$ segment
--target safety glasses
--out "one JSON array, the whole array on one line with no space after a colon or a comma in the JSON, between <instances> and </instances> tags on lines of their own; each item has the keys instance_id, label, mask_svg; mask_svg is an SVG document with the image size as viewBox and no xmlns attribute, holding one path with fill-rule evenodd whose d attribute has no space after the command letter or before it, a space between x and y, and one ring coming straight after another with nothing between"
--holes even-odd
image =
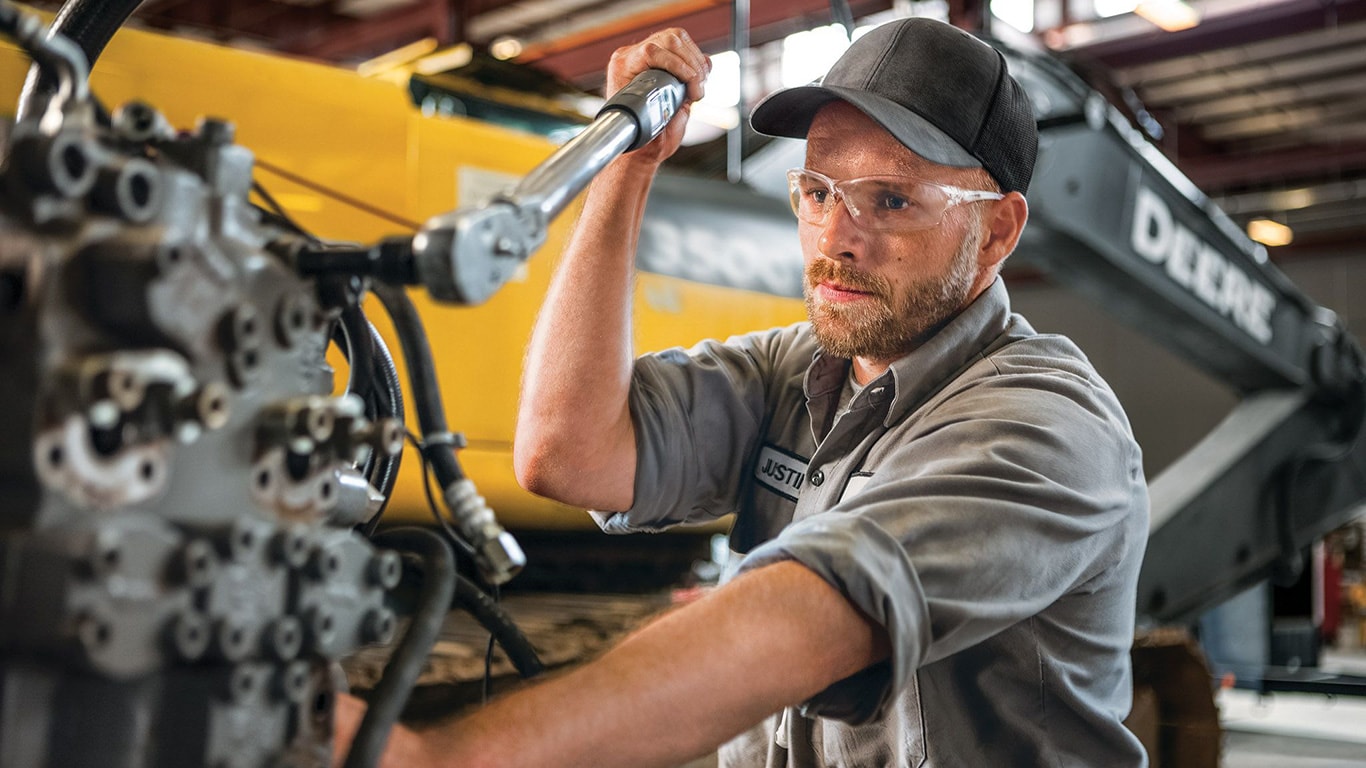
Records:
<instances>
[{"instance_id":1,"label":"safety glasses","mask_svg":"<svg viewBox=\"0 0 1366 768\"><path fill-rule=\"evenodd\" d=\"M812 170L801 168L787 171L792 210L802 222L824 226L838 199L842 200L854 220L860 227L870 230L910 230L932 228L940 223L946 210L957 205L986 200L1002 200L1004 195L997 192L964 189L906 176L873 176L837 181Z\"/></svg>"}]
</instances>

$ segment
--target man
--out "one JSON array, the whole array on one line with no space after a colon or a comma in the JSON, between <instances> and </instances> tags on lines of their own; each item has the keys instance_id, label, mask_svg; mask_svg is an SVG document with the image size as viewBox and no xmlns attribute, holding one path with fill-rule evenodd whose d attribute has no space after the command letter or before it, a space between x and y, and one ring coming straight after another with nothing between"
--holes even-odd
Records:
<instances>
[{"instance_id":1,"label":"man","mask_svg":"<svg viewBox=\"0 0 1366 768\"><path fill-rule=\"evenodd\" d=\"M998 52L948 25L913 18L882 26L857 41L819 85L781 91L757 107L751 121L760 132L807 138L806 168L789 174L806 274L807 323L633 359L630 340L632 264L646 194L659 163L677 148L687 110L654 143L613 163L594 183L536 326L527 360L515 458L520 481L538 493L591 509L607 531L650 530L734 512L738 575L705 599L660 618L591 665L489 706L471 720L400 743L444 765L674 765L719 746L723 766L869 766L1142 765L1146 758L1121 722L1129 707L1134 591L1147 529L1147 502L1138 449L1114 395L1069 340L1035 333L1010 307L997 272L1021 236L1037 140L1028 102ZM682 31L672 29L613 55L608 74L609 92L650 66L671 70L700 98L708 61Z\"/></svg>"}]
</instances>

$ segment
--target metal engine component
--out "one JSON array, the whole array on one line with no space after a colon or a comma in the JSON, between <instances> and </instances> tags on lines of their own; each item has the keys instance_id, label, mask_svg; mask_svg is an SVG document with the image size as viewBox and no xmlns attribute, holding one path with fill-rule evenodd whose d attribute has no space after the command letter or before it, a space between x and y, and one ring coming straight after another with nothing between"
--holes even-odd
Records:
<instances>
[{"instance_id":1,"label":"metal engine component","mask_svg":"<svg viewBox=\"0 0 1366 768\"><path fill-rule=\"evenodd\" d=\"M297 237L268 223L248 202L254 160L223 121L205 121L194 131L174 136L154 109L141 103L125 106L102 128L74 82L37 117L10 130L0 180L0 409L0 695L0 765L11 767L323 766L329 763L334 662L363 644L389 640L397 620L383 599L402 571L395 553L378 551L350 528L375 513L383 499L357 467L374 455L392 455L402 448L402 425L386 420L371 422L355 400L331 397L332 373L325 360L331 318L319 304L317 288L266 247Z\"/></svg>"}]
</instances>

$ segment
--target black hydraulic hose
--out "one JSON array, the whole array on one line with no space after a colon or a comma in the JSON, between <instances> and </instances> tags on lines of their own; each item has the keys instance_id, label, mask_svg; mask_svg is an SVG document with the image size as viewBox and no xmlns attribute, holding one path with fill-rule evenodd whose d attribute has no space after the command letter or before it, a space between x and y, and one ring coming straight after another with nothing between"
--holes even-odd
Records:
<instances>
[{"instance_id":1,"label":"black hydraulic hose","mask_svg":"<svg viewBox=\"0 0 1366 768\"><path fill-rule=\"evenodd\" d=\"M89 69L93 69L95 63L112 37L143 0L68 0L58 11L51 26L51 33L65 36L78 46L84 53ZM58 85L35 65L30 68L19 97L18 119L23 117L48 100Z\"/></svg>"},{"instance_id":2,"label":"black hydraulic hose","mask_svg":"<svg viewBox=\"0 0 1366 768\"><path fill-rule=\"evenodd\" d=\"M403 424L405 413L400 380L391 355L385 342L373 325L367 322L373 353L373 376L380 386L375 389L373 395L387 415ZM383 499L381 505L366 526L367 535L372 534L389 503L397 480L402 458L402 450L391 456L382 456L367 475L370 482L380 493Z\"/></svg>"},{"instance_id":3,"label":"black hydraulic hose","mask_svg":"<svg viewBox=\"0 0 1366 768\"><path fill-rule=\"evenodd\" d=\"M143 0L68 0L57 13L51 27L55 32L65 35L81 48L92 67L110 40L141 3Z\"/></svg>"},{"instance_id":4,"label":"black hydraulic hose","mask_svg":"<svg viewBox=\"0 0 1366 768\"><path fill-rule=\"evenodd\" d=\"M365 417L373 421L387 415L386 409L382 408L374 394L374 353L370 325L359 305L347 304L341 311L337 323L332 330L332 341L337 344L348 363L348 378L345 392L361 399ZM378 465L378 454L372 451L359 470L368 480Z\"/></svg>"},{"instance_id":5,"label":"black hydraulic hose","mask_svg":"<svg viewBox=\"0 0 1366 768\"><path fill-rule=\"evenodd\" d=\"M362 398L367 419L394 418L402 425L405 417L402 391L397 371L386 343L358 306L347 306L342 312L334 336L349 364L347 391ZM389 502L398 477L402 456L401 451L392 455L372 454L361 471L383 500L380 507L364 525L364 535L372 536Z\"/></svg>"},{"instance_id":6,"label":"black hydraulic hose","mask_svg":"<svg viewBox=\"0 0 1366 768\"><path fill-rule=\"evenodd\" d=\"M344 764L345 768L364 768L377 765L391 731L422 670L427 657L438 638L454 594L456 573L454 559L448 545L436 534L420 528L401 528L385 532L376 537L376 543L390 544L420 557L423 564L423 578L417 608L402 639L387 665L357 731Z\"/></svg>"},{"instance_id":7,"label":"black hydraulic hose","mask_svg":"<svg viewBox=\"0 0 1366 768\"><path fill-rule=\"evenodd\" d=\"M374 367L374 346L369 323L360 307L355 305L348 305L342 309L339 320L341 329L345 336L347 356L350 371L348 379L347 392L356 395L369 405L375 385L373 377ZM379 413L366 413L369 418L376 418Z\"/></svg>"},{"instance_id":8,"label":"black hydraulic hose","mask_svg":"<svg viewBox=\"0 0 1366 768\"><path fill-rule=\"evenodd\" d=\"M394 418L402 425L405 416L401 384L391 355L382 337L358 306L348 306L343 309L332 338L340 347L349 365L347 392L362 398L366 417L370 419ZM374 451L360 472L380 494L383 500L380 507L365 524L364 533L368 536L373 534L391 498L401 464L402 451L387 456Z\"/></svg>"},{"instance_id":9,"label":"black hydraulic hose","mask_svg":"<svg viewBox=\"0 0 1366 768\"><path fill-rule=\"evenodd\" d=\"M452 438L449 433L436 374L436 369L429 342L417 310L403 288L384 284L377 284L371 289L381 301L393 321L407 366L414 405L422 435L423 451L441 488L447 488L463 479L464 475L455 457Z\"/></svg>"},{"instance_id":10,"label":"black hydraulic hose","mask_svg":"<svg viewBox=\"0 0 1366 768\"><path fill-rule=\"evenodd\" d=\"M388 400L384 404L390 417L403 421L405 414L403 396L399 376L387 344L374 325L367 321L374 355L374 371L379 383L383 385L381 389L377 390L377 395L381 394Z\"/></svg>"},{"instance_id":11,"label":"black hydraulic hose","mask_svg":"<svg viewBox=\"0 0 1366 768\"><path fill-rule=\"evenodd\" d=\"M525 635L502 607L472 581L457 574L455 596L458 606L469 612L492 635L507 654L520 676L525 679L532 678L544 672L544 666Z\"/></svg>"}]
</instances>

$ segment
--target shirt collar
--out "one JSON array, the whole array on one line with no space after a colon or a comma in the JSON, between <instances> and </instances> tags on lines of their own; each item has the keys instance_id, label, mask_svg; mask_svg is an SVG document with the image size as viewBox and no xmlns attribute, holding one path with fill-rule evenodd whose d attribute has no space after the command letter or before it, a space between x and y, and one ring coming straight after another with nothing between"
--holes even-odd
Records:
<instances>
[{"instance_id":1,"label":"shirt collar","mask_svg":"<svg viewBox=\"0 0 1366 768\"><path fill-rule=\"evenodd\" d=\"M999 275L988 288L943 328L914 351L892 363L887 372L868 384L866 390L872 405L878 406L890 398L885 424L889 427L951 381L957 373L982 357L985 352L1007 329L1011 313L1009 295ZM820 402L842 386L849 367L849 360L826 355L818 349L808 370L804 384L809 403Z\"/></svg>"}]
</instances>

